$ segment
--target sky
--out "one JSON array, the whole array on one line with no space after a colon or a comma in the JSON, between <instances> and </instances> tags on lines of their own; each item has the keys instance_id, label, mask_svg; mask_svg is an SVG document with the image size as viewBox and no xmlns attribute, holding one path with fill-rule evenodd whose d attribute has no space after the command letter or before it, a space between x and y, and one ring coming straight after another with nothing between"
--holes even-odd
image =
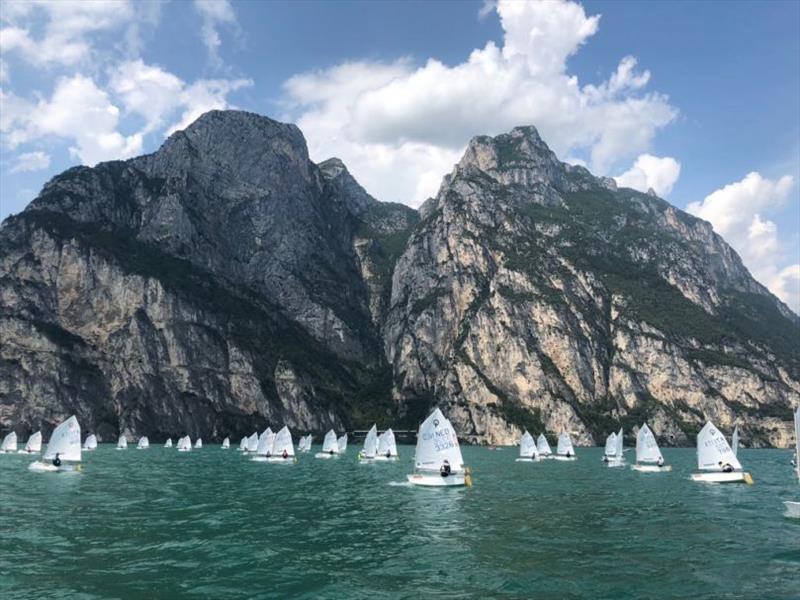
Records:
<instances>
[{"instance_id":1,"label":"sky","mask_svg":"<svg viewBox=\"0 0 800 600\"><path fill-rule=\"evenodd\" d=\"M402 2L174 0L170 2L4 0L0 5L0 219L22 210L47 180L70 166L131 157L156 150L166 137L209 109L241 108L300 125L315 162L337 155L373 197L417 206L436 192L443 176L452 169L472 136L504 132L531 123L563 161L587 165L595 174L615 177L620 185L656 192L676 206L707 220L737 251L752 274L798 313L800 306L800 2L662 2L546 1Z\"/></svg>"}]
</instances>

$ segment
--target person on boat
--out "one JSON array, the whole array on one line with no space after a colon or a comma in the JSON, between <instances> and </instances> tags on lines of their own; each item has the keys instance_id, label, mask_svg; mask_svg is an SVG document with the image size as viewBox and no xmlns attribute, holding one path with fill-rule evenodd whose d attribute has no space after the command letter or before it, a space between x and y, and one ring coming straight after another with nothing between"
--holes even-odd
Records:
<instances>
[{"instance_id":1,"label":"person on boat","mask_svg":"<svg viewBox=\"0 0 800 600\"><path fill-rule=\"evenodd\" d=\"M282 457L284 460L288 458L288 451L285 449L284 448L282 455Z\"/></svg>"},{"instance_id":2,"label":"person on boat","mask_svg":"<svg viewBox=\"0 0 800 600\"><path fill-rule=\"evenodd\" d=\"M660 468L664 466L664 460L662 456L660 456L657 462L657 466Z\"/></svg>"},{"instance_id":3,"label":"person on boat","mask_svg":"<svg viewBox=\"0 0 800 600\"><path fill-rule=\"evenodd\" d=\"M440 473L442 477L448 477L451 473L451 467L448 460L445 460L442 465L440 469Z\"/></svg>"},{"instance_id":4,"label":"person on boat","mask_svg":"<svg viewBox=\"0 0 800 600\"><path fill-rule=\"evenodd\" d=\"M332 449L329 450L329 455L333 456L334 454L334 450Z\"/></svg>"},{"instance_id":5,"label":"person on boat","mask_svg":"<svg viewBox=\"0 0 800 600\"><path fill-rule=\"evenodd\" d=\"M571 458L572 455L570 451L567 451L566 453L566 457L569 458Z\"/></svg>"},{"instance_id":6,"label":"person on boat","mask_svg":"<svg viewBox=\"0 0 800 600\"><path fill-rule=\"evenodd\" d=\"M52 462L53 466L58 467L62 466L61 465L61 461L59 457L59 454L61 453L56 453L56 454Z\"/></svg>"},{"instance_id":7,"label":"person on boat","mask_svg":"<svg viewBox=\"0 0 800 600\"><path fill-rule=\"evenodd\" d=\"M387 459L391 457L391 451L388 449L387 448L386 454L387 455L385 455Z\"/></svg>"},{"instance_id":8,"label":"person on boat","mask_svg":"<svg viewBox=\"0 0 800 600\"><path fill-rule=\"evenodd\" d=\"M722 472L727 473L733 472L734 470L733 466L729 463L725 463L724 466L721 460L719 464L721 468Z\"/></svg>"}]
</instances>

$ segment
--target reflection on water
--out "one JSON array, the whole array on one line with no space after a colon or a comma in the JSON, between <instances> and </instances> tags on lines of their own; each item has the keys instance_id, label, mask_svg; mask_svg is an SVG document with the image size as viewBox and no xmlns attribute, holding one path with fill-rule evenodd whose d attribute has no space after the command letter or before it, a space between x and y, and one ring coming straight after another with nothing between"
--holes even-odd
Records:
<instances>
[{"instance_id":1,"label":"reflection on water","mask_svg":"<svg viewBox=\"0 0 800 600\"><path fill-rule=\"evenodd\" d=\"M579 449L577 462L515 463L516 450L463 449L474 474L475 487L434 489L409 486L404 476L412 469L413 447L400 447L400 462L357 465L355 447L339 460L315 460L312 453L300 455L297 465L254 464L238 452L210 446L187 454L154 446L144 452L103 446L86 455L83 474L44 474L27 472L30 456L0 455L0 597L227 597L387 598L528 596L572 598L700 597L796 597L800 546L800 525L784 518L782 500L800 500L800 491L783 451L742 451L742 461L755 478L756 486L706 486L688 480L695 461L692 450L664 450L673 472L648 474L604 467L600 449Z\"/></svg>"}]
</instances>

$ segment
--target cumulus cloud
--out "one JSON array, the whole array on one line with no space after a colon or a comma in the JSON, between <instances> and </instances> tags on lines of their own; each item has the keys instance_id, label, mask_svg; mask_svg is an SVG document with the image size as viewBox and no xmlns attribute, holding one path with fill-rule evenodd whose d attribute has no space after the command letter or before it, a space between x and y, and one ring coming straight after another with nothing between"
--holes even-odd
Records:
<instances>
[{"instance_id":1,"label":"cumulus cloud","mask_svg":"<svg viewBox=\"0 0 800 600\"><path fill-rule=\"evenodd\" d=\"M10 169L10 173L27 172L42 170L48 168L50 164L50 156L42 151L33 151L35 152L23 153L16 157L13 165Z\"/></svg>"},{"instance_id":2,"label":"cumulus cloud","mask_svg":"<svg viewBox=\"0 0 800 600\"><path fill-rule=\"evenodd\" d=\"M644 192L652 189L659 197L666 197L671 191L680 174L681 164L672 157L659 157L648 154L642 154L637 159L632 167L622 174L614 178L619 186L632 188Z\"/></svg>"},{"instance_id":3,"label":"cumulus cloud","mask_svg":"<svg viewBox=\"0 0 800 600\"><path fill-rule=\"evenodd\" d=\"M784 176L775 181L765 178L757 172L751 172L742 180L725 186L708 195L702 202L692 203L687 207L687 211L712 223L714 228L740 255L743 261L755 278L765 285L796 312L800 312L800 262L786 265L787 261L797 260L796 247L791 254L781 245L777 224L761 215L777 210L785 205L794 186L794 179L790 176Z\"/></svg>"},{"instance_id":4,"label":"cumulus cloud","mask_svg":"<svg viewBox=\"0 0 800 600\"><path fill-rule=\"evenodd\" d=\"M308 138L312 157L319 160L335 155L343 159L368 190L381 199L401 201L416 206L434 193L442 175L450 169L473 134L497 134L524 124L535 124L544 138L560 156L588 156L590 167L601 175L622 160L647 150L657 130L670 122L677 113L664 95L643 92L651 74L639 71L634 57L624 57L608 80L596 85L580 85L576 76L567 73L567 60L599 29L599 16L588 16L580 5L570 2L517 2L501 0L494 6L505 34L501 48L490 42L473 52L461 63L451 67L432 58L420 67L405 59L389 63L351 62L291 77L284 85L293 115Z\"/></svg>"},{"instance_id":5,"label":"cumulus cloud","mask_svg":"<svg viewBox=\"0 0 800 600\"><path fill-rule=\"evenodd\" d=\"M237 23L235 13L229 0L193 0L195 9L201 17L202 21L201 35L203 42L207 49L211 63L218 67L222 63L219 53L221 42L219 31L220 26L235 27Z\"/></svg>"}]
</instances>

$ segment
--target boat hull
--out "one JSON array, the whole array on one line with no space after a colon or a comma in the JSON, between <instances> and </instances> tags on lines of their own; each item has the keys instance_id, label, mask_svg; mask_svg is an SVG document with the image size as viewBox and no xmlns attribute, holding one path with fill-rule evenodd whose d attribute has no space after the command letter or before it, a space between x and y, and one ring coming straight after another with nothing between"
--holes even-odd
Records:
<instances>
[{"instance_id":1,"label":"boat hull","mask_svg":"<svg viewBox=\"0 0 800 600\"><path fill-rule=\"evenodd\" d=\"M572 457L562 456L557 455L550 458L560 461L575 461L577 457L571 456Z\"/></svg>"},{"instance_id":2,"label":"boat hull","mask_svg":"<svg viewBox=\"0 0 800 600\"><path fill-rule=\"evenodd\" d=\"M783 515L790 518L800 519L800 502L788 501L783 501L787 511Z\"/></svg>"},{"instance_id":3,"label":"boat hull","mask_svg":"<svg viewBox=\"0 0 800 600\"><path fill-rule=\"evenodd\" d=\"M633 464L630 469L641 472L650 472L654 473L661 472L667 472L672 470L672 467L669 465L665 465L661 467L654 465L645 465Z\"/></svg>"},{"instance_id":4,"label":"boat hull","mask_svg":"<svg viewBox=\"0 0 800 600\"><path fill-rule=\"evenodd\" d=\"M36 461L29 465L28 469L33 472L49 473L50 472L81 472L81 465L75 465L63 464L60 466L56 466L46 462Z\"/></svg>"},{"instance_id":5,"label":"boat hull","mask_svg":"<svg viewBox=\"0 0 800 600\"><path fill-rule=\"evenodd\" d=\"M539 462L539 460L541 459L537 458L520 457L515 460L517 462Z\"/></svg>"},{"instance_id":6,"label":"boat hull","mask_svg":"<svg viewBox=\"0 0 800 600\"><path fill-rule=\"evenodd\" d=\"M270 463L283 464L292 464L296 462L295 457L291 456L285 459L282 457L266 457L266 462Z\"/></svg>"},{"instance_id":7,"label":"boat hull","mask_svg":"<svg viewBox=\"0 0 800 600\"><path fill-rule=\"evenodd\" d=\"M624 468L626 465L625 461L621 461L613 460L611 461L607 461L607 464L606 462L608 468Z\"/></svg>"},{"instance_id":8,"label":"boat hull","mask_svg":"<svg viewBox=\"0 0 800 600\"><path fill-rule=\"evenodd\" d=\"M447 477L443 477L438 474L426 474L415 473L407 475L407 479L411 484L424 487L443 487L466 486L466 477L465 473L454 473Z\"/></svg>"},{"instance_id":9,"label":"boat hull","mask_svg":"<svg viewBox=\"0 0 800 600\"><path fill-rule=\"evenodd\" d=\"M178 448L178 452L190 452L191 450L192 449L186 448Z\"/></svg>"},{"instance_id":10,"label":"boat hull","mask_svg":"<svg viewBox=\"0 0 800 600\"><path fill-rule=\"evenodd\" d=\"M332 454L320 452L319 452L315 454L315 458L326 459L336 458L340 455L336 453Z\"/></svg>"},{"instance_id":11,"label":"boat hull","mask_svg":"<svg viewBox=\"0 0 800 600\"><path fill-rule=\"evenodd\" d=\"M371 460L378 462L394 462L398 460L398 456L385 457L387 456L376 456Z\"/></svg>"},{"instance_id":12,"label":"boat hull","mask_svg":"<svg viewBox=\"0 0 800 600\"><path fill-rule=\"evenodd\" d=\"M752 485L753 481L749 473L741 471L734 472L720 472L694 473L690 476L693 481L707 483L746 483Z\"/></svg>"},{"instance_id":13,"label":"boat hull","mask_svg":"<svg viewBox=\"0 0 800 600\"><path fill-rule=\"evenodd\" d=\"M25 454L29 455L40 454L40 451L36 452L23 449L17 451L17 454Z\"/></svg>"}]
</instances>

